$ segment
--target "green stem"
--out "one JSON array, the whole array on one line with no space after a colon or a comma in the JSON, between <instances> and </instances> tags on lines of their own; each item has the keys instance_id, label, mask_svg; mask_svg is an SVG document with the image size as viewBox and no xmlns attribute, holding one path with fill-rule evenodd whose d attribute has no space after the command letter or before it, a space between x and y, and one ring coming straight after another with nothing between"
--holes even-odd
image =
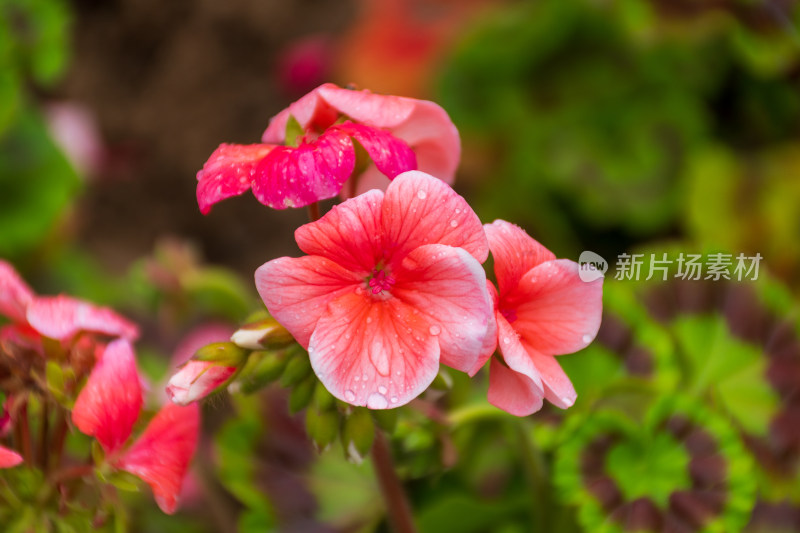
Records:
<instances>
[{"instance_id":1,"label":"green stem","mask_svg":"<svg viewBox=\"0 0 800 533\"><path fill-rule=\"evenodd\" d=\"M45 398L43 402L42 409L40 441L40 451L39 453L42 469L45 475L47 474L49 466L49 401Z\"/></svg>"},{"instance_id":2,"label":"green stem","mask_svg":"<svg viewBox=\"0 0 800 533\"><path fill-rule=\"evenodd\" d=\"M529 435L523 420L518 420L513 424L521 457L524 474L531 489L532 502L530 508L533 522L536 526L534 531L549 531L547 511L550 505L550 492L547 486L546 466L538 448Z\"/></svg>"},{"instance_id":3,"label":"green stem","mask_svg":"<svg viewBox=\"0 0 800 533\"><path fill-rule=\"evenodd\" d=\"M18 417L20 431L19 436L21 439L21 447L23 456L26 463L31 466L33 465L33 453L31 441L31 435L28 415L27 402L22 404L17 415Z\"/></svg>"},{"instance_id":4,"label":"green stem","mask_svg":"<svg viewBox=\"0 0 800 533\"><path fill-rule=\"evenodd\" d=\"M376 433L371 455L374 468L387 509L389 520L396 533L416 533L416 528L414 524L410 505L404 490L395 470L388 441L382 431L378 430Z\"/></svg>"}]
</instances>

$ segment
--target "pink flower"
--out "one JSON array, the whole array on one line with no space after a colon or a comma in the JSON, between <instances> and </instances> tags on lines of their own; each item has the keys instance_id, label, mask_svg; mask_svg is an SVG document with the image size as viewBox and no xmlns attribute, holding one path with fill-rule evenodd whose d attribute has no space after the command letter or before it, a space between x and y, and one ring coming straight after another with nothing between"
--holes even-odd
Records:
<instances>
[{"instance_id":1,"label":"pink flower","mask_svg":"<svg viewBox=\"0 0 800 533\"><path fill-rule=\"evenodd\" d=\"M21 341L31 341L31 332L66 343L72 340L79 332L84 331L135 340L138 336L138 328L134 324L107 308L97 306L65 295L53 296L36 296L19 276L10 264L0 259L0 313L12 321L11 329L0 334Z\"/></svg>"},{"instance_id":2,"label":"pink flower","mask_svg":"<svg viewBox=\"0 0 800 533\"><path fill-rule=\"evenodd\" d=\"M488 246L480 222L465 200L442 181L415 170L396 177L384 193L376 189L338 205L318 221L299 227L294 236L307 257L274 259L256 270L256 287L271 314L307 349L314 372L333 395L351 404L377 409L401 406L424 391L437 374L440 362L466 372L477 364L492 313L481 262L488 256Z\"/></svg>"},{"instance_id":3,"label":"pink flower","mask_svg":"<svg viewBox=\"0 0 800 533\"><path fill-rule=\"evenodd\" d=\"M138 476L150 485L161 509L168 514L174 512L182 481L196 447L199 430L199 412L196 406L182 407L166 404L150 423L138 440L125 451L125 445L140 414L143 402L141 385L132 348L127 340L119 339L110 343L89 377L73 408L72 419L78 429L96 438L107 454L107 460L111 466L125 470Z\"/></svg>"},{"instance_id":4,"label":"pink flower","mask_svg":"<svg viewBox=\"0 0 800 533\"><path fill-rule=\"evenodd\" d=\"M23 460L22 456L16 452L0 445L0 468L10 468L19 465Z\"/></svg>"},{"instance_id":5,"label":"pink flower","mask_svg":"<svg viewBox=\"0 0 800 533\"><path fill-rule=\"evenodd\" d=\"M499 291L489 284L493 298L498 332L492 344L498 346L502 358L493 358L490 365L489 402L513 415L524 416L540 410L544 398L559 407L567 408L575 402L576 392L554 356L571 353L584 348L593 340L600 326L602 306L602 278L588 283L579 279L577 262L559 259L517 226L501 220L484 226L492 254Z\"/></svg>"},{"instance_id":6,"label":"pink flower","mask_svg":"<svg viewBox=\"0 0 800 533\"><path fill-rule=\"evenodd\" d=\"M245 145L222 144L212 155L198 174L197 198L202 213L208 213L212 205L226 198L241 194L250 188L261 203L274 208L299 207L336 196L356 169L356 154L353 138L364 148L372 162L361 174L352 190L365 191L372 188L384 188L390 179L407 170L419 169L434 174L448 183L452 182L460 155L460 143L457 131L444 110L432 102L340 88L332 84L323 84L273 117L261 140L265 144ZM286 139L289 116L296 120L302 130L301 139Z\"/></svg>"},{"instance_id":7,"label":"pink flower","mask_svg":"<svg viewBox=\"0 0 800 533\"><path fill-rule=\"evenodd\" d=\"M227 381L236 371L235 367L222 366L213 362L190 360L179 371L170 378L166 391L170 400L179 405L187 405L205 397Z\"/></svg>"}]
</instances>

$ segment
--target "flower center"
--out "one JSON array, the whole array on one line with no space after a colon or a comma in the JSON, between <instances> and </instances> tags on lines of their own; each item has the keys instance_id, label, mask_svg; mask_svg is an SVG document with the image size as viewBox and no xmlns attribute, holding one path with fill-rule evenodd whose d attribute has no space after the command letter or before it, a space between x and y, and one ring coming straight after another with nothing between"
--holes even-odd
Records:
<instances>
[{"instance_id":1,"label":"flower center","mask_svg":"<svg viewBox=\"0 0 800 533\"><path fill-rule=\"evenodd\" d=\"M513 309L506 309L500 308L500 312L506 320L510 323L512 323L517 320L517 315L515 310Z\"/></svg>"},{"instance_id":2,"label":"flower center","mask_svg":"<svg viewBox=\"0 0 800 533\"><path fill-rule=\"evenodd\" d=\"M396 280L391 276L386 274L386 271L382 268L375 267L372 272L369 278L367 278L367 283L374 295L380 294L383 290L389 291L394 285Z\"/></svg>"}]
</instances>

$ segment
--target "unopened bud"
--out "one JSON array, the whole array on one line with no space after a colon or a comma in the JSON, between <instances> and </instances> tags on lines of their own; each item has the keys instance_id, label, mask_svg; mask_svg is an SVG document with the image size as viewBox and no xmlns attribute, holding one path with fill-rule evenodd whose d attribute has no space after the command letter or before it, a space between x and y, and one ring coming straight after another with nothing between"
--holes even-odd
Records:
<instances>
[{"instance_id":1,"label":"unopened bud","mask_svg":"<svg viewBox=\"0 0 800 533\"><path fill-rule=\"evenodd\" d=\"M313 372L307 354L302 353L298 353L289 360L280 380L280 384L285 387L294 386Z\"/></svg>"},{"instance_id":2,"label":"unopened bud","mask_svg":"<svg viewBox=\"0 0 800 533\"><path fill-rule=\"evenodd\" d=\"M313 401L314 406L320 411L334 410L336 406L336 399L325 387L320 381L317 381L314 392Z\"/></svg>"},{"instance_id":3,"label":"unopened bud","mask_svg":"<svg viewBox=\"0 0 800 533\"><path fill-rule=\"evenodd\" d=\"M222 366L234 367L239 368L243 365L249 354L249 350L244 349L231 342L217 342L204 346L197 351L192 359L196 361L207 362Z\"/></svg>"},{"instance_id":4,"label":"unopened bud","mask_svg":"<svg viewBox=\"0 0 800 533\"><path fill-rule=\"evenodd\" d=\"M398 419L398 409L384 409L380 410L373 410L372 414L379 427L389 434L394 433Z\"/></svg>"},{"instance_id":5,"label":"unopened bud","mask_svg":"<svg viewBox=\"0 0 800 533\"><path fill-rule=\"evenodd\" d=\"M308 406L311 401L317 380L313 375L308 377L296 385L290 393L289 404L289 409L292 414L296 413Z\"/></svg>"},{"instance_id":6,"label":"unopened bud","mask_svg":"<svg viewBox=\"0 0 800 533\"><path fill-rule=\"evenodd\" d=\"M235 373L237 368L220 365L207 361L190 360L174 375L170 379L166 389L167 394L172 402L181 405L187 405L205 397L227 382Z\"/></svg>"},{"instance_id":7,"label":"unopened bud","mask_svg":"<svg viewBox=\"0 0 800 533\"><path fill-rule=\"evenodd\" d=\"M348 460L355 463L361 463L371 448L375 437L375 429L373 420L369 409L358 407L345 419L342 434L342 443Z\"/></svg>"},{"instance_id":8,"label":"unopened bud","mask_svg":"<svg viewBox=\"0 0 800 533\"><path fill-rule=\"evenodd\" d=\"M251 350L274 349L279 349L287 347L296 342L290 333L272 317L267 317L246 324L231 335L231 341L237 345Z\"/></svg>"},{"instance_id":9,"label":"unopened bud","mask_svg":"<svg viewBox=\"0 0 800 533\"><path fill-rule=\"evenodd\" d=\"M340 416L338 411L319 411L312 407L307 410L306 415L306 429L307 433L312 440L319 451L326 449L335 439L339 433L340 421Z\"/></svg>"},{"instance_id":10,"label":"unopened bud","mask_svg":"<svg viewBox=\"0 0 800 533\"><path fill-rule=\"evenodd\" d=\"M256 351L251 353L248 363L240 374L237 383L237 392L241 392L245 394L252 394L278 379L282 375L287 364L288 358L285 351L272 352L260 351Z\"/></svg>"}]
</instances>

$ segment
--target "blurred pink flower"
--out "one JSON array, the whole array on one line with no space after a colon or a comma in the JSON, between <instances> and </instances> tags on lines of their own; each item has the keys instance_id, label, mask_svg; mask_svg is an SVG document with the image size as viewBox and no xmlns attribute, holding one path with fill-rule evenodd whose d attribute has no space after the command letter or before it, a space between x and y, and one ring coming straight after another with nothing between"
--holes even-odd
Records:
<instances>
[{"instance_id":1,"label":"blurred pink flower","mask_svg":"<svg viewBox=\"0 0 800 533\"><path fill-rule=\"evenodd\" d=\"M94 305L65 295L53 296L36 296L8 262L0 260L0 313L12 321L11 326L4 326L5 331L0 332L0 336L12 337L20 342L30 342L36 338L36 334L66 343L71 341L79 332L84 331L135 340L138 336L138 329L136 325L107 308Z\"/></svg>"},{"instance_id":2,"label":"blurred pink flower","mask_svg":"<svg viewBox=\"0 0 800 533\"><path fill-rule=\"evenodd\" d=\"M484 226L492 254L499 290L488 284L494 303L497 334L490 342L492 349L485 352L484 359L472 370L473 374L498 347L502 358L493 358L490 365L489 402L513 415L526 416L542 408L544 398L562 409L571 406L576 398L575 389L553 356L571 353L584 348L593 340L600 326L602 307L602 278L591 282L584 282L579 278L577 262L559 259L517 226L502 220Z\"/></svg>"},{"instance_id":3,"label":"blurred pink flower","mask_svg":"<svg viewBox=\"0 0 800 533\"><path fill-rule=\"evenodd\" d=\"M274 208L300 207L338 195L355 170L361 173L343 195L352 196L356 192L385 187L390 179L407 170L421 169L451 184L460 156L460 143L457 130L444 110L432 102L340 88L332 84L323 84L273 117L261 140L265 144L245 145L222 144L212 155L198 174L197 199L202 213L208 213L215 202L244 193L249 187L261 203ZM353 139L363 146L372 163L364 169L356 169L356 152ZM298 139L286 139L290 115L296 120L302 130Z\"/></svg>"},{"instance_id":4,"label":"blurred pink flower","mask_svg":"<svg viewBox=\"0 0 800 533\"><path fill-rule=\"evenodd\" d=\"M437 374L440 362L464 371L476 366L491 319L491 305L481 264L488 255L488 247L480 221L464 199L442 181L415 170L399 175L384 193L375 189L338 205L318 221L299 227L295 234L298 245L308 256L297 258L284 257L267 262L256 271L256 286L271 315L290 331L300 344L308 349L313 370L331 393L342 401L375 409L392 408L405 404L425 390Z\"/></svg>"},{"instance_id":5,"label":"blurred pink flower","mask_svg":"<svg viewBox=\"0 0 800 533\"><path fill-rule=\"evenodd\" d=\"M168 402L150 422L141 436L113 465L139 477L150 485L158 505L166 514L171 514L176 510L183 481L196 448L199 435L200 419L199 407L195 404L183 407Z\"/></svg>"},{"instance_id":6,"label":"blurred pink flower","mask_svg":"<svg viewBox=\"0 0 800 533\"><path fill-rule=\"evenodd\" d=\"M0 468L10 468L19 465L23 460L22 456L16 452L0 445Z\"/></svg>"},{"instance_id":7,"label":"blurred pink flower","mask_svg":"<svg viewBox=\"0 0 800 533\"><path fill-rule=\"evenodd\" d=\"M126 339L118 339L108 345L102 357L97 363L75 403L72 414L72 420L80 431L96 438L106 452L109 464L138 476L150 485L160 508L167 513L174 512L183 479L196 446L199 432L199 412L196 406L182 407L167 403L153 419L138 440L125 451L125 445L140 414L143 402L140 380L132 347Z\"/></svg>"},{"instance_id":8,"label":"blurred pink flower","mask_svg":"<svg viewBox=\"0 0 800 533\"><path fill-rule=\"evenodd\" d=\"M235 367L222 366L213 362L190 360L179 371L170 378L166 389L167 395L172 402L179 405L187 405L205 397L229 379L237 371Z\"/></svg>"}]
</instances>

